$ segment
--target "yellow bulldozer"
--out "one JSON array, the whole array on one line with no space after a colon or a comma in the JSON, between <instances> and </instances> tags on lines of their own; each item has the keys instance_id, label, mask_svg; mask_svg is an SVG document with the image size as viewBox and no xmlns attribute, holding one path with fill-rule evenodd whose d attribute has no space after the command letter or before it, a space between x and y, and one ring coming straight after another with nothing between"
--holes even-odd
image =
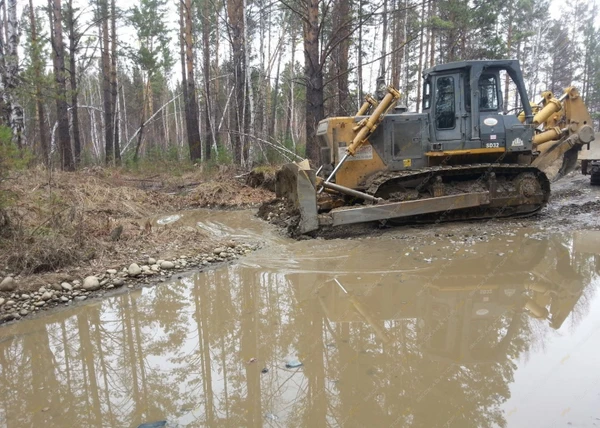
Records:
<instances>
[{"instance_id":1,"label":"yellow bulldozer","mask_svg":"<svg viewBox=\"0 0 600 428\"><path fill-rule=\"evenodd\" d=\"M577 88L569 87L560 96L544 91L539 102L531 103L528 98L519 62L515 60L484 60L455 62L432 67L424 72L422 113L408 112L397 104L402 96L394 87L387 87L378 101L369 95L355 116L327 118L319 123L317 132L320 148L321 165L313 169L307 160L282 166L276 177L276 194L287 199L297 213L296 233L305 234L321 228L373 221L413 222L458 220L531 215L542 209L550 197L550 183L575 169L579 150L594 140L593 122ZM506 75L516 88L520 104L517 110L506 112L500 84Z\"/></svg>"}]
</instances>

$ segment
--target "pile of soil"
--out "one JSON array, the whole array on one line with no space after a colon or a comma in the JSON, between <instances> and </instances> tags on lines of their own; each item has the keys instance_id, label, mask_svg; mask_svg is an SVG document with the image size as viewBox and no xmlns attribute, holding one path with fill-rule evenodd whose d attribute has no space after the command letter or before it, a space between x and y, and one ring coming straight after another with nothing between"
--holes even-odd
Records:
<instances>
[{"instance_id":1,"label":"pile of soil","mask_svg":"<svg viewBox=\"0 0 600 428\"><path fill-rule=\"evenodd\" d=\"M277 198L262 203L258 211L257 216L262 219L285 230L289 236L297 236L297 228L300 218L300 214L299 212L290 201L284 198Z\"/></svg>"},{"instance_id":2,"label":"pile of soil","mask_svg":"<svg viewBox=\"0 0 600 428\"><path fill-rule=\"evenodd\" d=\"M246 184L251 187L256 188L262 188L274 193L276 190L276 175L278 168L274 167L258 167L253 170L247 175L246 180Z\"/></svg>"},{"instance_id":3,"label":"pile of soil","mask_svg":"<svg viewBox=\"0 0 600 428\"><path fill-rule=\"evenodd\" d=\"M231 177L220 176L208 181L199 184L189 192L186 198L186 205L192 208L196 207L219 208L234 208L255 206L268 199L272 198L273 194L269 191L261 187L252 187L241 182L241 181Z\"/></svg>"}]
</instances>

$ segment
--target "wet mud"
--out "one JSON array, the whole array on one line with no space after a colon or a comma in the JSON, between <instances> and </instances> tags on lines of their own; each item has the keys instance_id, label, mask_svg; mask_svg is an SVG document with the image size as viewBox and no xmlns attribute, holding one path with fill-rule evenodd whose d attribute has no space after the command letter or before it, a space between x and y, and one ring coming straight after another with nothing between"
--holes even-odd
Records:
<instances>
[{"instance_id":1,"label":"wet mud","mask_svg":"<svg viewBox=\"0 0 600 428\"><path fill-rule=\"evenodd\" d=\"M352 239L316 239L297 241L280 236L275 229L246 213L234 218L203 218L202 225L214 233L263 240L263 248L227 265L208 271L188 274L155 287L141 289L0 328L0 427L42 426L136 427L145 422L162 421L176 427L269 426L388 426L393 427L592 426L599 418L600 375L597 370L600 316L600 232L570 224L570 229L547 227L538 219L406 227L380 230L377 234L357 235ZM571 202L557 199L554 216L564 215L573 221L592 214L559 214Z\"/></svg>"}]
</instances>

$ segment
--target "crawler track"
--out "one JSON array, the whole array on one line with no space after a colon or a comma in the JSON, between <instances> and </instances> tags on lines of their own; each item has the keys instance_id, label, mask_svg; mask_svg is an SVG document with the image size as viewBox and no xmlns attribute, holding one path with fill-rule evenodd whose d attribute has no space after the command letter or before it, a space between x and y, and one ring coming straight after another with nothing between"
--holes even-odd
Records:
<instances>
[{"instance_id":1,"label":"crawler track","mask_svg":"<svg viewBox=\"0 0 600 428\"><path fill-rule=\"evenodd\" d=\"M448 221L532 215L542 209L550 198L550 183L546 175L537 168L525 165L507 164L478 164L465 166L445 166L393 172L388 171L379 173L370 177L363 187L367 193L380 197L390 202L404 201L475 192L490 191L490 203L484 206L466 209L446 210L431 214L402 218L401 223Z\"/></svg>"}]
</instances>

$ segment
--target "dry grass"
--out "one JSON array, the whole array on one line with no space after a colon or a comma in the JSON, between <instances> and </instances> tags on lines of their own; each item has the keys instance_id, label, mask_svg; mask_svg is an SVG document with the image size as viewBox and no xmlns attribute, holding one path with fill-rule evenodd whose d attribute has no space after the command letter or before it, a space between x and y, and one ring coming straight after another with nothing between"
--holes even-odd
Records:
<instances>
[{"instance_id":1,"label":"dry grass","mask_svg":"<svg viewBox=\"0 0 600 428\"><path fill-rule=\"evenodd\" d=\"M209 238L198 230L183 230L176 228L153 229L146 219L157 214L165 214L196 207L237 207L255 204L273 196L263 189L253 189L234 178L231 172L221 171L211 179L200 171L187 173L179 177L160 175L147 176L126 174L118 170L94 169L72 173L47 171L40 168L14 174L1 184L0 191L4 201L4 208L0 210L0 270L15 274L28 274L55 271L79 265L91 268L117 264L152 249L156 251L182 251L182 248L200 250L211 244Z\"/></svg>"}]
</instances>

